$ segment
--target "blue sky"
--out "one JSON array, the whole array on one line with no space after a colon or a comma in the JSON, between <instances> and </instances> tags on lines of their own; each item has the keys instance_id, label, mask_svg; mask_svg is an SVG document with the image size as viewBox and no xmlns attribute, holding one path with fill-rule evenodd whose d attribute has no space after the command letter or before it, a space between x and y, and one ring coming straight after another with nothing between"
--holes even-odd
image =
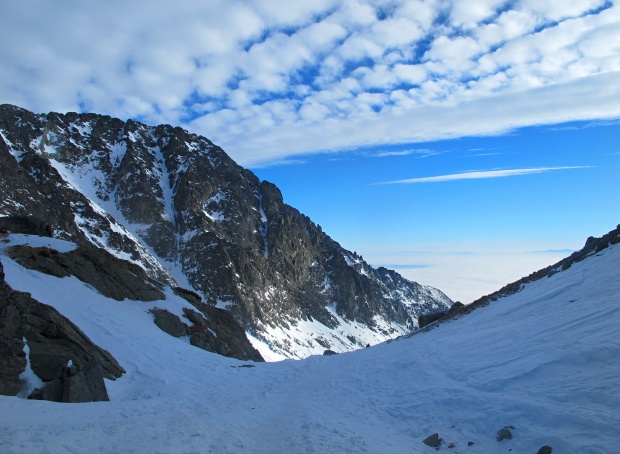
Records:
<instances>
[{"instance_id":1,"label":"blue sky","mask_svg":"<svg viewBox=\"0 0 620 454\"><path fill-rule=\"evenodd\" d=\"M616 214L620 104L620 4L609 0L318 0L311 2L278 1L102 1L84 2L31 0L27 2L3 2L0 6L0 102L15 104L37 112L68 111L96 112L152 124L169 123L206 136L224 148L236 161L281 187L286 201L322 225L328 234L372 263L396 266L407 278L438 286L453 298L467 302L560 258L569 249L579 248L587 236L604 234L619 222Z\"/></svg>"}]
</instances>

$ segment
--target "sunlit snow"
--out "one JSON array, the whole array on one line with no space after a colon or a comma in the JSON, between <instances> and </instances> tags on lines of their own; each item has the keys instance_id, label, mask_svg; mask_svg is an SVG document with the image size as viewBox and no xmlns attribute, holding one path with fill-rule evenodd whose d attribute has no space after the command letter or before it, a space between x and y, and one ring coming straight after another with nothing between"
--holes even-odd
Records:
<instances>
[{"instance_id":1,"label":"sunlit snow","mask_svg":"<svg viewBox=\"0 0 620 454\"><path fill-rule=\"evenodd\" d=\"M55 307L74 322L96 343L111 352L128 372L115 382L106 381L111 402L64 404L0 396L0 445L5 453L60 452L100 452L327 453L424 453L433 451L421 441L436 431L444 440L441 452L493 453L500 452L535 453L542 445L550 445L555 453L614 453L619 443L620 399L617 390L620 373L620 338L616 335L620 319L620 278L620 245L616 245L548 278L529 284L520 292L419 335L336 356L315 356L299 361L288 360L274 363L246 363L205 352L192 346L183 338L170 337L158 329L147 309L158 306L178 313L186 303L168 292L168 300L150 303L109 300L74 278L56 278L25 269L2 255L7 281L14 289L30 291L34 297ZM515 427L512 440L496 441L496 432L507 424ZM298 325L298 329L315 330L311 323Z\"/></svg>"}]
</instances>

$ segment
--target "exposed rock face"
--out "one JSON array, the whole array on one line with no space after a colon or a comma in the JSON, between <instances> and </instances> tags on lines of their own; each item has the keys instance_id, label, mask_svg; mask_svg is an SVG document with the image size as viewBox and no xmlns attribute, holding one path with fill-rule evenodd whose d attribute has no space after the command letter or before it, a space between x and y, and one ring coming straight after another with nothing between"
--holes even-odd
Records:
<instances>
[{"instance_id":1,"label":"exposed rock face","mask_svg":"<svg viewBox=\"0 0 620 454\"><path fill-rule=\"evenodd\" d=\"M9 247L6 252L12 258L25 267L58 277L74 276L82 281L91 285L104 295L119 301L126 299L145 301L152 301L166 299L160 285L147 276L146 272L139 266L124 260L118 259L103 249L88 245L81 246L73 251L62 253L50 248L34 248L23 245Z\"/></svg>"},{"instance_id":2,"label":"exposed rock face","mask_svg":"<svg viewBox=\"0 0 620 454\"><path fill-rule=\"evenodd\" d=\"M296 338L294 327L299 321L316 322L332 329L346 322L360 326L384 340L415 329L421 313L448 309L452 302L438 290L408 281L393 271L371 268L359 255L345 250L307 217L285 203L278 188L237 165L222 150L207 139L167 125L154 127L93 114L58 114L36 115L13 106L0 106L0 174L4 184L0 188L0 215L33 216L46 220L59 238L105 247L116 256L138 261L150 277L170 284L180 274L208 304L226 308L246 330L286 355L296 344L325 348L351 349L365 346L362 340L333 331L335 339ZM290 342L269 333L282 329L290 335Z\"/></svg>"},{"instance_id":3,"label":"exposed rock face","mask_svg":"<svg viewBox=\"0 0 620 454\"><path fill-rule=\"evenodd\" d=\"M253 347L241 325L236 321L230 312L204 303L197 294L177 287L174 292L191 303L197 310L184 309L184 317L192 324L189 328L191 344L208 351L243 360L264 361L260 353Z\"/></svg>"},{"instance_id":4,"label":"exposed rock face","mask_svg":"<svg viewBox=\"0 0 620 454\"><path fill-rule=\"evenodd\" d=\"M178 316L158 307L150 311L154 316L154 323L165 332L175 337L189 336L190 344L204 350L241 360L264 361L261 355L251 344L242 328L227 311L198 302L191 301L201 312L194 311L190 309L184 308L184 317L190 322L191 326L186 325Z\"/></svg>"},{"instance_id":5,"label":"exposed rock face","mask_svg":"<svg viewBox=\"0 0 620 454\"><path fill-rule=\"evenodd\" d=\"M65 402L100 400L107 400L103 378L116 379L126 372L108 352L98 347L72 323L53 308L36 301L27 293L12 290L5 282L2 267L0 262L0 353L0 394L15 395L21 390L22 385L19 381L19 376L26 368L26 361L23 338L28 343L30 368L46 385L42 391L41 398ZM67 367L70 361L74 368L68 372Z\"/></svg>"},{"instance_id":6,"label":"exposed rock face","mask_svg":"<svg viewBox=\"0 0 620 454\"><path fill-rule=\"evenodd\" d=\"M0 217L0 232L7 232L20 233L40 236L53 237L53 232L51 226L47 223L41 220L32 217L22 216L6 216L4 217Z\"/></svg>"}]
</instances>

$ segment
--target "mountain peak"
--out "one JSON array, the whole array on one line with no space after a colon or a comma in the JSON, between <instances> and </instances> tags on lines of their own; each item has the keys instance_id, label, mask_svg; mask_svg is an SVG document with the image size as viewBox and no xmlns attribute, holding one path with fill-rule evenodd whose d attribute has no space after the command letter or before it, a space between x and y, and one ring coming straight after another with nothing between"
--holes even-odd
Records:
<instances>
[{"instance_id":1,"label":"mountain peak","mask_svg":"<svg viewBox=\"0 0 620 454\"><path fill-rule=\"evenodd\" d=\"M374 269L359 256L342 248L306 216L285 203L279 189L271 183L259 180L252 172L237 165L223 150L207 139L168 125L150 126L131 120L125 121L101 115L76 113L36 115L15 106L0 106L0 159L7 170L0 206L0 215L31 215L48 220L59 238L103 247L118 257L135 261L152 279L189 288L201 295L208 304L226 308L256 340L260 350L285 357L301 357L328 349L344 351L387 340L415 329L421 313L449 308L451 301L440 291L411 282L394 272Z\"/></svg>"}]
</instances>

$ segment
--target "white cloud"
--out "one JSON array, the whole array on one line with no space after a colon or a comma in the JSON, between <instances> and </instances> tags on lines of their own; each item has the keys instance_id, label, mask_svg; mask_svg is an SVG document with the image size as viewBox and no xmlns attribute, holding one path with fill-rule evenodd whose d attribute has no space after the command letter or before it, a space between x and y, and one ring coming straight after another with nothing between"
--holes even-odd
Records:
<instances>
[{"instance_id":1,"label":"white cloud","mask_svg":"<svg viewBox=\"0 0 620 454\"><path fill-rule=\"evenodd\" d=\"M563 167L547 167L529 168L513 169L495 170L475 171L427 177L416 178L383 182L377 184L409 184L426 183L443 182L461 180L498 178L525 175L543 173L551 171L573 169L578 169L591 168L588 166L567 166Z\"/></svg>"},{"instance_id":2,"label":"white cloud","mask_svg":"<svg viewBox=\"0 0 620 454\"><path fill-rule=\"evenodd\" d=\"M550 21L559 21L571 17L575 17L585 13L590 10L603 6L606 2L606 0L520 0L518 6Z\"/></svg>"},{"instance_id":3,"label":"white cloud","mask_svg":"<svg viewBox=\"0 0 620 454\"><path fill-rule=\"evenodd\" d=\"M415 154L422 156L420 157L425 157L438 154L440 153L429 149L406 149L408 150L390 151L385 151L370 155L373 157L386 157L401 156L405 156Z\"/></svg>"},{"instance_id":4,"label":"white cloud","mask_svg":"<svg viewBox=\"0 0 620 454\"><path fill-rule=\"evenodd\" d=\"M417 24L411 20L403 18L397 18L393 19L388 19L375 23L371 29L372 36L378 44L385 48L404 46L417 39L423 36L423 32Z\"/></svg>"},{"instance_id":5,"label":"white cloud","mask_svg":"<svg viewBox=\"0 0 620 454\"><path fill-rule=\"evenodd\" d=\"M478 23L494 14L498 7L505 3L505 0L470 0L466 1L458 1L454 2L450 17L456 26L463 26L469 28L473 27Z\"/></svg>"},{"instance_id":6,"label":"white cloud","mask_svg":"<svg viewBox=\"0 0 620 454\"><path fill-rule=\"evenodd\" d=\"M166 122L192 129L221 144L240 164L254 165L306 153L334 151L370 145L404 143L466 135L495 134L521 126L576 120L613 118L620 115L620 108L613 98L620 85L620 5L599 0L473 0L468 2L443 0L415 1L328 0L285 4L279 1L231 2L226 0L158 2L148 0L69 3L36 1L3 3L0 19L0 40L11 45L0 46L0 101L14 103L38 112L84 110L155 123Z\"/></svg>"}]
</instances>

